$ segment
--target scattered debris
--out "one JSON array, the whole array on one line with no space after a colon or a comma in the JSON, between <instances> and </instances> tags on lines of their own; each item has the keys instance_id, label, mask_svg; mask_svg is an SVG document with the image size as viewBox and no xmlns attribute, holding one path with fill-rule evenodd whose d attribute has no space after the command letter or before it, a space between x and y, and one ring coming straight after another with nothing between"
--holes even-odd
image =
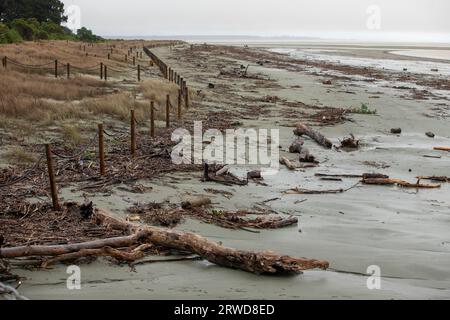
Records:
<instances>
[{"instance_id":1,"label":"scattered debris","mask_svg":"<svg viewBox=\"0 0 450 320\"><path fill-rule=\"evenodd\" d=\"M350 137L348 137L341 141L341 146L338 148L349 149L358 149L360 141L355 139L354 135L350 133Z\"/></svg>"},{"instance_id":2,"label":"scattered debris","mask_svg":"<svg viewBox=\"0 0 450 320\"><path fill-rule=\"evenodd\" d=\"M393 134L400 134L402 133L402 129L400 128L393 128L389 131Z\"/></svg>"},{"instance_id":3,"label":"scattered debris","mask_svg":"<svg viewBox=\"0 0 450 320\"><path fill-rule=\"evenodd\" d=\"M298 139L294 141L289 148L289 152L292 153L302 153L304 144L304 140L302 139Z\"/></svg>"}]
</instances>

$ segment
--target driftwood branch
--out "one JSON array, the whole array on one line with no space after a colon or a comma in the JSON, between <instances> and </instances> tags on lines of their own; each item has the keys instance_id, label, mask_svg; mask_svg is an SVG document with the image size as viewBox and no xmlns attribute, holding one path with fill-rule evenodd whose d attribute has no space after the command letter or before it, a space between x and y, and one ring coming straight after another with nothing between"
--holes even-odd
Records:
<instances>
[{"instance_id":1,"label":"driftwood branch","mask_svg":"<svg viewBox=\"0 0 450 320\"><path fill-rule=\"evenodd\" d=\"M301 136L305 135L309 137L315 141L320 145L325 147L326 148L331 149L333 145L333 143L321 133L312 129L306 125L305 125L301 123L297 123L294 132L296 135Z\"/></svg>"},{"instance_id":2,"label":"driftwood branch","mask_svg":"<svg viewBox=\"0 0 450 320\"><path fill-rule=\"evenodd\" d=\"M419 182L415 183L410 183L406 181L399 179L394 179L374 178L370 178L368 179L364 179L361 181L365 184L372 185L397 185L406 188L419 188L432 189L439 188L442 186L439 184L420 184Z\"/></svg>"},{"instance_id":3,"label":"driftwood branch","mask_svg":"<svg viewBox=\"0 0 450 320\"><path fill-rule=\"evenodd\" d=\"M204 259L221 266L228 267L258 274L280 274L296 272L315 268L328 269L329 263L325 261L312 259L284 256L269 252L251 252L225 247L218 243L213 242L197 234L148 226L142 226L119 220L102 210L96 210L95 216L98 221L103 224L116 226L120 225L131 233L129 236L99 240L76 244L48 246L26 246L0 249L0 258L36 257L51 257L46 264L87 255L99 255L117 256L126 261L142 258L142 245L153 245L196 254ZM140 249L124 255L115 249L128 248L138 245ZM99 251L88 251L90 250L101 250Z\"/></svg>"}]
</instances>

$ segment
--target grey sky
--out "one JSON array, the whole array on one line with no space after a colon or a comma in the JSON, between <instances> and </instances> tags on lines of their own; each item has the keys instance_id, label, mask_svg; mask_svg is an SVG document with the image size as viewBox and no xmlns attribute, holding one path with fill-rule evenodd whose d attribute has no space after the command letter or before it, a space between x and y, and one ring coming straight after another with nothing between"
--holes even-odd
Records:
<instances>
[{"instance_id":1,"label":"grey sky","mask_svg":"<svg viewBox=\"0 0 450 320\"><path fill-rule=\"evenodd\" d=\"M220 35L315 36L335 38L365 37L383 40L394 38L422 41L427 40L450 41L450 0L272 0L114 0L102 1L88 0L64 0L65 5L76 4L82 9L82 24L105 36L189 35ZM370 5L378 5L381 10L381 24L379 30L371 30L366 26L369 15L365 12Z\"/></svg>"}]
</instances>

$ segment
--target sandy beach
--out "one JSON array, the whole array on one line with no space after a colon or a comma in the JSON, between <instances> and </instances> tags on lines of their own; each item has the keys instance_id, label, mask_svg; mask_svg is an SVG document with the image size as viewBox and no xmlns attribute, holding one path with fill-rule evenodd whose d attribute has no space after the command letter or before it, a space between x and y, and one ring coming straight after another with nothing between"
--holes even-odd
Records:
<instances>
[{"instance_id":1,"label":"sandy beach","mask_svg":"<svg viewBox=\"0 0 450 320\"><path fill-rule=\"evenodd\" d=\"M313 44L302 45L254 44L248 47L217 44L186 44L155 48L154 52L185 77L196 96L184 120L187 124L199 118L217 116L232 122L239 121L243 128L280 129L280 154L294 160L297 156L289 153L289 147L296 138L293 132L296 122L305 122L321 132L336 145L351 133L360 141L360 147L355 151L327 150L306 137L305 144L320 163L317 167L290 171L283 166L277 175L265 177L266 186L251 183L247 186L224 186L211 182L201 182L202 172L179 172L156 180L139 182L153 190L140 194L132 194L115 187L113 193L107 196L98 194L90 199L98 206L122 218L126 217L125 209L135 202L167 202L177 204L187 195L203 195L208 187L231 193L229 199L220 194L212 195L214 208L229 210L268 208L286 216L298 217L298 226L255 233L242 230L229 230L188 218L176 228L197 233L210 239L238 249L269 250L295 256L323 259L331 263L328 271L307 271L301 275L281 277L259 276L220 267L204 261L164 262L139 266L134 271L127 266L117 266L103 260L81 266L82 290L69 291L66 287L66 267L58 265L44 271L26 271L16 268L14 272L26 278L19 290L29 298L48 299L381 299L450 299L450 185L444 182L439 189L407 189L396 186L375 186L358 184L358 179L346 178L339 181L320 180L315 174L348 174L381 173L415 183L418 176L446 176L450 165L450 152L432 150L436 146L450 146L450 61L444 57L449 48L407 48ZM381 290L369 290L367 268L374 265L381 267ZM360 108L363 103L377 114L344 113L339 119L328 119L332 110ZM284 194L293 187L313 190L342 189L348 191L337 194ZM62 197L67 200L83 201L83 194L69 187L62 190ZM234 71L241 69L241 65L247 67L249 77L241 77ZM246 169L236 166L230 170L239 176ZM391 128L401 128L402 134L391 134ZM427 137L426 132L434 132L435 138Z\"/></svg>"}]
</instances>

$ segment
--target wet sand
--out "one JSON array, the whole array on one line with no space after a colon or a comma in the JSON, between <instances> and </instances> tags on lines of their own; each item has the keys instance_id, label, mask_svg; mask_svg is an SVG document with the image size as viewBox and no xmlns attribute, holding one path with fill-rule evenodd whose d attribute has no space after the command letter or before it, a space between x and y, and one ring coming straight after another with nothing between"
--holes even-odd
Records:
<instances>
[{"instance_id":1,"label":"wet sand","mask_svg":"<svg viewBox=\"0 0 450 320\"><path fill-rule=\"evenodd\" d=\"M228 209L252 208L256 204L278 196L282 199L269 203L273 210L299 217L299 227L256 233L229 230L189 220L178 228L196 232L209 238L237 248L256 250L269 250L292 255L329 260L331 267L330 271L309 271L297 276L281 277L258 276L223 268L204 262L173 262L138 266L135 271L100 261L82 267L82 291L66 290L67 275L63 266L40 272L16 271L27 278L20 291L30 298L51 299L248 299L446 299L450 299L450 200L448 183L436 190L420 190L381 186L358 186L342 194L330 195L281 195L283 191L295 187L311 189L348 188L358 182L353 179L345 179L341 182L319 181L315 173L348 173L381 172L413 182L418 175L448 175L450 153L432 151L433 146L450 146L450 132L448 119L449 101L445 99L447 92L440 99L418 100L406 99L403 91L386 86L386 81L368 82L353 80L335 80L332 86L322 85L327 70L296 72L251 64L251 72L268 76L276 85L249 89L244 86L246 80L238 80L230 84L227 79L214 78L219 71L209 65L210 60L234 61L228 57L197 60L206 68L196 67L193 61L186 62L178 53L162 48L156 52L185 75L194 88L206 92L209 97L190 112L208 112L208 106L221 102L219 109L236 108L226 104L240 99L236 96L258 97L274 95L287 100L332 107L357 107L364 103L377 110L377 115L350 115L351 121L319 129L335 143L351 132L363 142L362 148L354 152L340 152L325 150L308 139L305 144L321 161L321 167L294 172L282 168L278 175L266 178L267 187L252 185L245 187L227 187L199 181L200 174L181 174L146 183L154 188L150 194L136 195L117 191L111 196L93 198L96 205L124 217L124 210L135 202L170 201L177 204L185 194L204 194L205 187L231 191L235 195L229 200L219 195L213 198L214 207ZM290 127L279 127L290 120L274 112L254 118L241 119L244 127L280 128L282 150L286 150L295 138ZM366 268L376 264L382 269L381 290L368 290ZM205 84L207 80L228 86L224 92L209 92ZM63 195L66 199L81 199L82 194L73 194L68 188ZM390 134L389 129L400 126L404 132L399 136ZM427 130L436 133L435 140L425 136ZM375 168L368 162L389 166L383 169ZM440 155L440 159L422 157L429 154ZM441 115L436 115L437 104L442 108Z\"/></svg>"}]
</instances>

